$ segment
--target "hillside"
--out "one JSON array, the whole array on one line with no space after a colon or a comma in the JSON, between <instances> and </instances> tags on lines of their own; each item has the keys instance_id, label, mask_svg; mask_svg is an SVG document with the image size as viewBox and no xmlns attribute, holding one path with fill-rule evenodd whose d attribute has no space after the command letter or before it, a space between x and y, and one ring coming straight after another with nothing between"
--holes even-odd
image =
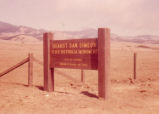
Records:
<instances>
[{"instance_id":1,"label":"hillside","mask_svg":"<svg viewBox=\"0 0 159 114\"><path fill-rule=\"evenodd\" d=\"M4 22L0 22L0 39L4 39L5 40L10 38L8 37L12 37L17 36L23 34L28 35L34 37L38 38L36 39L41 39L43 35L43 34L45 31L46 30L39 29L35 29L30 27L22 26L18 26L10 24Z\"/></svg>"},{"instance_id":2,"label":"hillside","mask_svg":"<svg viewBox=\"0 0 159 114\"><path fill-rule=\"evenodd\" d=\"M0 22L0 39L7 40L11 38L9 37L13 37L18 36L23 34L23 35L27 36L31 36L37 39L42 40L43 34L43 33L48 31L40 29L35 29L30 27L22 26L18 26L10 24L4 22ZM64 39L68 39L85 38L92 38L97 37L97 29L85 29L87 30L75 31L51 31L55 33L55 39L59 40ZM158 44L159 42L159 36L149 35L130 36L123 36L117 35L113 33L111 33L111 39L112 41L123 42L128 42L141 43ZM18 39L20 37L18 37L14 39ZM18 41L19 41L22 39L20 38Z\"/></svg>"},{"instance_id":3,"label":"hillside","mask_svg":"<svg viewBox=\"0 0 159 114\"><path fill-rule=\"evenodd\" d=\"M22 35L18 35L10 37L7 39L5 40L15 41L25 43L26 42L35 43L40 41L40 40L32 36L26 35L20 34Z\"/></svg>"}]
</instances>

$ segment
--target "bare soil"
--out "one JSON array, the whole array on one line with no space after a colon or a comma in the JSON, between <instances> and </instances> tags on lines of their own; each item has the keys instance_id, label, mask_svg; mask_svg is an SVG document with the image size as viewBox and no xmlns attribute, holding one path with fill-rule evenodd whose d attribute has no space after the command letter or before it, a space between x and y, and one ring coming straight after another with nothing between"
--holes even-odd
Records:
<instances>
[{"instance_id":1,"label":"bare soil","mask_svg":"<svg viewBox=\"0 0 159 114\"><path fill-rule=\"evenodd\" d=\"M28 87L27 84L28 68L28 64L26 64L0 78L0 114L158 114L159 112L159 51L155 49L143 48L139 48L137 44L133 43L117 42L112 42L111 47L111 73L110 77L111 81L110 90L108 99L104 101L103 99L98 98L98 82L97 71L93 70L84 70L84 83L80 83L80 70L66 69L55 69L55 92L47 92L43 91L43 66L34 62L34 78L33 87ZM29 52L33 53L34 57L42 61L43 59L43 50L42 43L30 44L10 42L8 41L0 41L0 72L1 72L27 57ZM133 77L133 52L137 52L137 78L134 82ZM147 45L150 47L155 47L159 48L159 46L155 45Z\"/></svg>"}]
</instances>

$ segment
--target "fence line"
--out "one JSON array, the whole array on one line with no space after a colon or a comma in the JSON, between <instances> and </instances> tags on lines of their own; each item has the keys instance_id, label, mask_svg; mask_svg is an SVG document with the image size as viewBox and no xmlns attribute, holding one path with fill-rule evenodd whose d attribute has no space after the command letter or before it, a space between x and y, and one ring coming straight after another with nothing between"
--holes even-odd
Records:
<instances>
[{"instance_id":1,"label":"fence line","mask_svg":"<svg viewBox=\"0 0 159 114\"><path fill-rule=\"evenodd\" d=\"M55 72L60 75L65 77L66 78L75 82L79 82L79 81L72 77L56 69ZM37 63L43 66L43 62L39 60L34 57L33 56L33 60ZM82 81L81 79L82 83L84 79L82 78L84 77L83 70L81 70L81 75Z\"/></svg>"},{"instance_id":2,"label":"fence line","mask_svg":"<svg viewBox=\"0 0 159 114\"><path fill-rule=\"evenodd\" d=\"M13 66L9 68L1 73L0 72L0 77L1 77L8 73L21 66L29 61L29 58L27 58L25 59Z\"/></svg>"},{"instance_id":3,"label":"fence line","mask_svg":"<svg viewBox=\"0 0 159 114\"><path fill-rule=\"evenodd\" d=\"M28 62L28 86L32 86L33 84L33 62L39 63L38 64L43 66L43 62L42 61L35 58L32 53L29 53L27 58L24 59L18 63L9 68L1 73L0 72L0 77L5 76L3 75L7 74L12 71L19 67ZM63 76L68 79L73 81L77 83L80 83L80 81L79 81L76 79L60 71L56 69L55 72L60 75ZM85 70L81 69L81 82L85 82L84 81L84 71Z\"/></svg>"},{"instance_id":4,"label":"fence line","mask_svg":"<svg viewBox=\"0 0 159 114\"><path fill-rule=\"evenodd\" d=\"M0 72L0 77L5 76L3 75L7 74L12 71L19 67L28 62L28 86L32 86L33 84L33 62L35 62L42 66L43 66L43 62L40 60L35 58L32 53L29 53L27 58L24 59L18 63L14 65L6 70L4 70L1 74ZM85 70L81 69L81 81L78 80L68 75L57 69L56 68L55 72L60 75L63 76L67 79L74 81L76 83L84 82L84 71ZM137 55L136 51L133 55L133 79L136 80L137 78Z\"/></svg>"},{"instance_id":5,"label":"fence line","mask_svg":"<svg viewBox=\"0 0 159 114\"><path fill-rule=\"evenodd\" d=\"M19 67L28 62L28 86L32 86L33 84L33 54L31 53L29 53L27 58L25 59L24 59L18 63L9 68L1 73L0 72L0 77L1 77L10 72L14 70Z\"/></svg>"}]
</instances>

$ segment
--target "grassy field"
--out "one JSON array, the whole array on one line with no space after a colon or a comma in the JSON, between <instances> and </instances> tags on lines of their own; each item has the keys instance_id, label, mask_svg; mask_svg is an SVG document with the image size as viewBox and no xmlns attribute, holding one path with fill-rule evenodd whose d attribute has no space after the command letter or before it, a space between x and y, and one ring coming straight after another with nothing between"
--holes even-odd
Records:
<instances>
[{"instance_id":1,"label":"grassy field","mask_svg":"<svg viewBox=\"0 0 159 114\"><path fill-rule=\"evenodd\" d=\"M50 92L50 93L43 91L43 66L40 65L34 62L34 72L33 87L27 87L28 63L19 68L11 72L0 78L0 114L66 114L129 114L158 114L159 110L159 68L159 46L152 44L142 45L133 43L119 42L111 42L111 73L110 77L111 81L110 88L109 99L105 101L97 98L98 94L98 72L94 70L84 70L84 85L80 81L81 70L65 69L55 69L55 92ZM29 53L33 53L34 57L42 61L43 59L43 47L42 43L30 44L20 43L5 41L0 41L0 72L1 72L8 68L27 57ZM137 80L133 81L133 52L137 52ZM70 77L74 79L76 80L71 80Z\"/></svg>"}]
</instances>

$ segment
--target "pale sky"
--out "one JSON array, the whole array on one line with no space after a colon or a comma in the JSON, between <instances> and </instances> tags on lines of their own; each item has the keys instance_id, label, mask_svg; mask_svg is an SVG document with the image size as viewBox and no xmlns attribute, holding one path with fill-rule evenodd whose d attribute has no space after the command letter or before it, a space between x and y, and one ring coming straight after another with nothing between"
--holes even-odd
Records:
<instances>
[{"instance_id":1,"label":"pale sky","mask_svg":"<svg viewBox=\"0 0 159 114\"><path fill-rule=\"evenodd\" d=\"M159 35L159 0L0 0L0 21L7 22L16 25L23 25L32 27L40 29L41 28L49 30L81 30L85 29L92 28L96 29L100 27L107 27L111 29L112 33L115 33L119 35L143 35L147 34L154 35Z\"/></svg>"}]
</instances>

